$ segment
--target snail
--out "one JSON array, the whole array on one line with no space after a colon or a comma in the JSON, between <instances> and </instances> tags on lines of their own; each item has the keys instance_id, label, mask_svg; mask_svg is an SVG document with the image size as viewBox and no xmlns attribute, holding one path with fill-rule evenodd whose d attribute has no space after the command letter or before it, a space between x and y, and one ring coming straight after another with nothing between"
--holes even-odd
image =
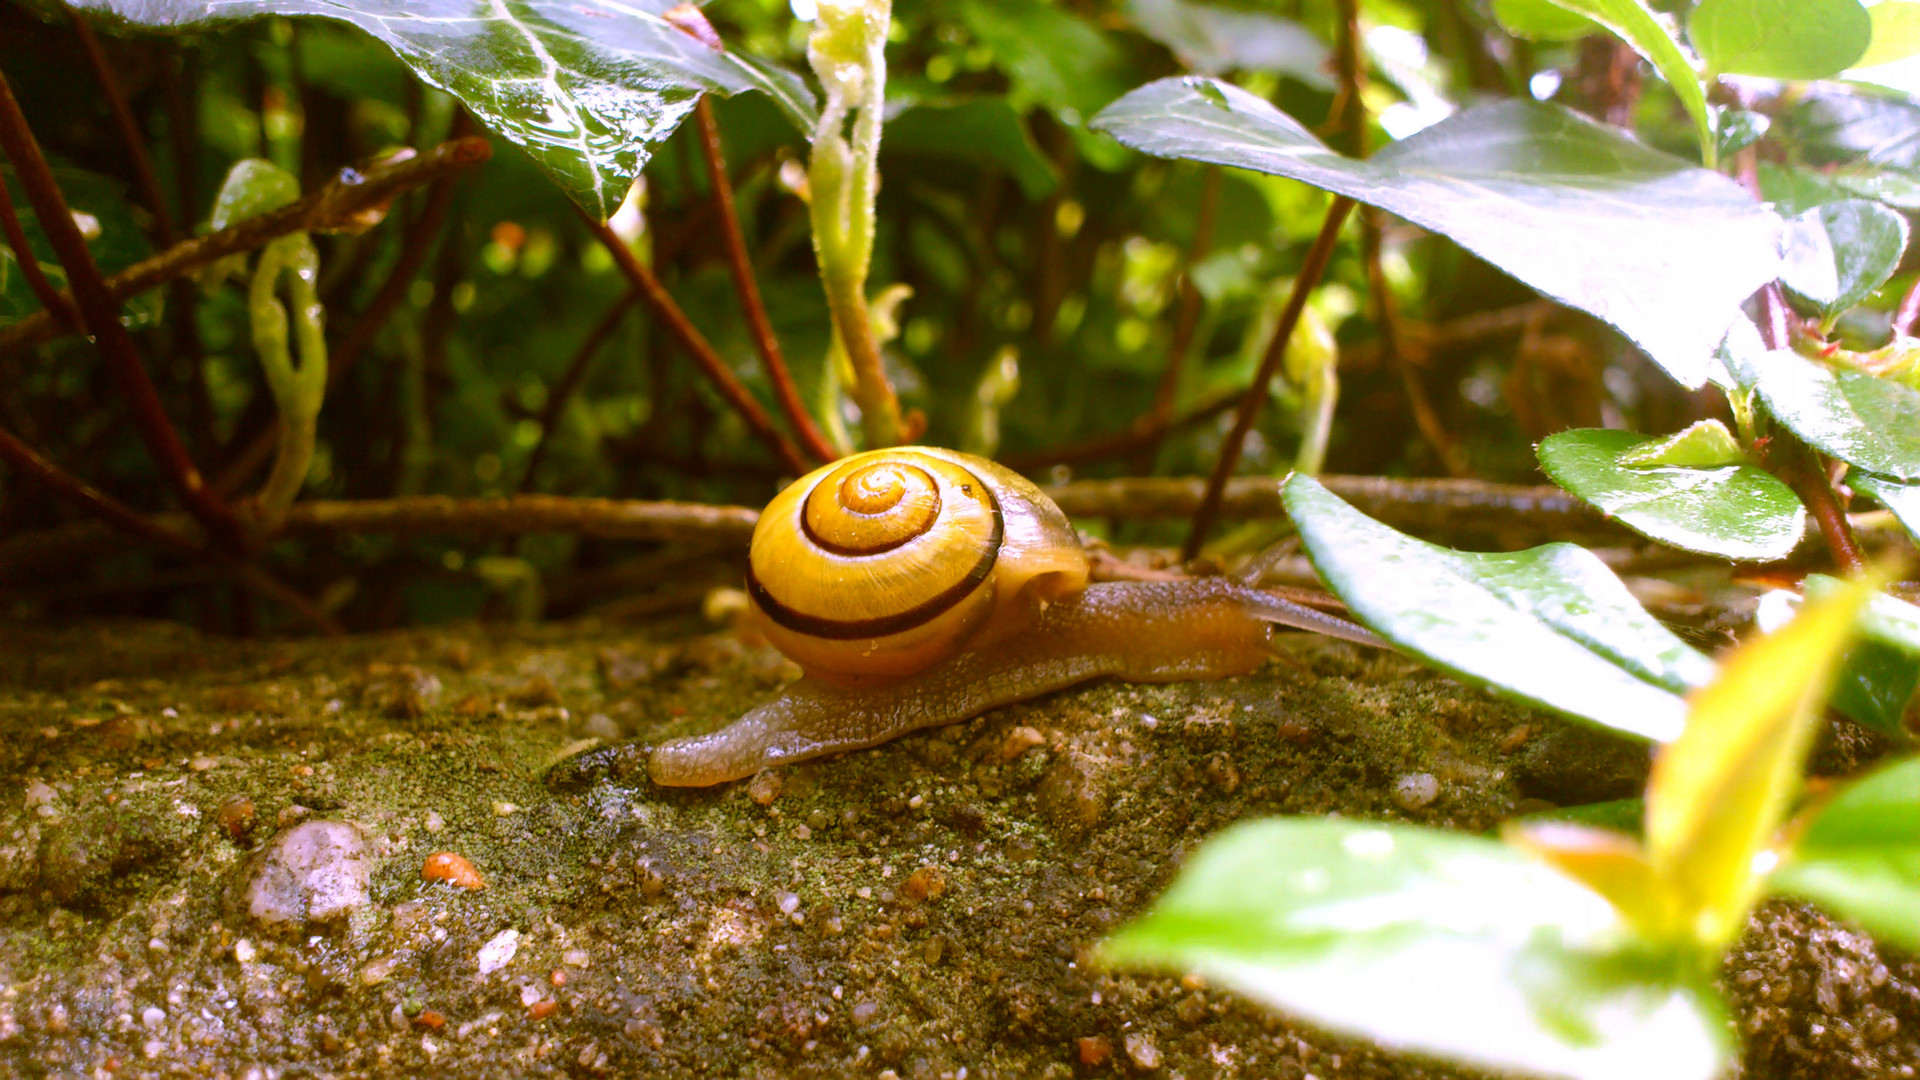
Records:
<instances>
[{"instance_id":1,"label":"snail","mask_svg":"<svg viewBox=\"0 0 1920 1080\"><path fill-rule=\"evenodd\" d=\"M860 453L815 470L783 491L764 509L753 533L746 584L753 621L771 643L801 667L804 676L770 701L716 732L671 740L652 749L648 768L656 784L700 787L740 778L775 765L876 745L909 731L964 720L988 710L1107 675L1141 683L1198 680L1250 673L1270 657L1269 632L1276 623L1377 646L1385 644L1357 625L1228 579L1089 583L1088 558L1064 513L1031 482L991 461L941 448L906 447Z\"/></svg>"}]
</instances>

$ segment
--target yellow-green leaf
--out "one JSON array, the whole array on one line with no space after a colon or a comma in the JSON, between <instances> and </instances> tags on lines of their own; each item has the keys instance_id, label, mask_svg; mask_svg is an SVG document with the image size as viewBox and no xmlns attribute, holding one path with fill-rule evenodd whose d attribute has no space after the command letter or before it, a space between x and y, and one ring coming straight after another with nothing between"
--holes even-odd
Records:
<instances>
[{"instance_id":1,"label":"yellow-green leaf","mask_svg":"<svg viewBox=\"0 0 1920 1080\"><path fill-rule=\"evenodd\" d=\"M1647 796L1646 842L1651 863L1695 940L1713 949L1724 945L1737 934L1770 866L1758 864L1797 788L1800 771L1843 649L1852 637L1857 614L1881 582L1872 577L1808 605L1780 631L1747 642L1728 657L1717 679L1692 695L1686 728L1656 760Z\"/></svg>"}]
</instances>

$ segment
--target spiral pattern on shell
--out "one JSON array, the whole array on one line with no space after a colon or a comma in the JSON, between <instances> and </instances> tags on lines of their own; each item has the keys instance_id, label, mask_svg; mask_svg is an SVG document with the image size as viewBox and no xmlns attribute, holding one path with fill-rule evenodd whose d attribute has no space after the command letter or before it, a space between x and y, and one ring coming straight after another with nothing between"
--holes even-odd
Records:
<instances>
[{"instance_id":1,"label":"spiral pattern on shell","mask_svg":"<svg viewBox=\"0 0 1920 1080\"><path fill-rule=\"evenodd\" d=\"M756 527L746 585L769 640L808 671L833 676L891 676L919 670L950 654L994 619L1023 614L1011 594L1056 595L1084 585L1084 554L1060 511L1028 482L985 460L933 448L896 448L855 455L805 476L769 504Z\"/></svg>"}]
</instances>

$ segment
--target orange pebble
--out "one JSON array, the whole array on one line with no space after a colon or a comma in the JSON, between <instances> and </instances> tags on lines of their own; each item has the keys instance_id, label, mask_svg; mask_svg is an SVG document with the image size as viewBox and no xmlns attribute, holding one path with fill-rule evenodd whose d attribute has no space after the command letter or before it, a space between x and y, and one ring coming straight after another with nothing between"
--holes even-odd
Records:
<instances>
[{"instance_id":1,"label":"orange pebble","mask_svg":"<svg viewBox=\"0 0 1920 1080\"><path fill-rule=\"evenodd\" d=\"M456 886L469 889L480 889L485 887L485 882L470 861L457 853L447 852L438 852L427 856L421 870L422 879L430 881L445 881Z\"/></svg>"}]
</instances>

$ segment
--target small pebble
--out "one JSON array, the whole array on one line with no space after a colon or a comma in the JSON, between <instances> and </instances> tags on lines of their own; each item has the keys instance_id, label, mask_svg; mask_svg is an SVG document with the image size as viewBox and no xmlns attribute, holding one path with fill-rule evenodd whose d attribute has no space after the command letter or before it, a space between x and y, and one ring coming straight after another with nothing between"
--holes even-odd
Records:
<instances>
[{"instance_id":1,"label":"small pebble","mask_svg":"<svg viewBox=\"0 0 1920 1080\"><path fill-rule=\"evenodd\" d=\"M943 873L934 867L922 867L910 874L902 886L903 894L910 900L916 902L938 900L946 891L946 881Z\"/></svg>"},{"instance_id":2,"label":"small pebble","mask_svg":"<svg viewBox=\"0 0 1920 1080\"><path fill-rule=\"evenodd\" d=\"M753 802L761 806L768 806L778 799L784 783L779 773L770 771L763 771L753 776L748 784L748 795Z\"/></svg>"},{"instance_id":3,"label":"small pebble","mask_svg":"<svg viewBox=\"0 0 1920 1080\"><path fill-rule=\"evenodd\" d=\"M1087 1036L1076 1039L1076 1047L1079 1060L1083 1065L1097 1066L1105 1062L1111 1055L1111 1045L1109 1040L1103 1036Z\"/></svg>"},{"instance_id":4,"label":"small pebble","mask_svg":"<svg viewBox=\"0 0 1920 1080\"><path fill-rule=\"evenodd\" d=\"M1404 810L1411 811L1425 808L1434 802L1439 793L1439 782L1433 774L1422 772L1402 775L1394 783L1391 797L1395 804Z\"/></svg>"},{"instance_id":5,"label":"small pebble","mask_svg":"<svg viewBox=\"0 0 1920 1080\"><path fill-rule=\"evenodd\" d=\"M257 862L245 894L250 916L266 923L331 920L369 902L368 886L373 861L365 833L353 823L316 819L276 835Z\"/></svg>"},{"instance_id":6,"label":"small pebble","mask_svg":"<svg viewBox=\"0 0 1920 1080\"><path fill-rule=\"evenodd\" d=\"M227 796L215 811L215 820L229 838L237 842L243 842L251 835L256 823L256 808L250 797L241 794Z\"/></svg>"},{"instance_id":7,"label":"small pebble","mask_svg":"<svg viewBox=\"0 0 1920 1080\"><path fill-rule=\"evenodd\" d=\"M456 853L443 851L429 855L422 865L421 876L426 881L444 881L457 887L475 890L485 888L484 880L469 860Z\"/></svg>"},{"instance_id":8,"label":"small pebble","mask_svg":"<svg viewBox=\"0 0 1920 1080\"><path fill-rule=\"evenodd\" d=\"M498 970L510 963L517 952L520 935L516 929L509 929L501 932L484 944L476 955L477 966L480 974L486 975Z\"/></svg>"},{"instance_id":9,"label":"small pebble","mask_svg":"<svg viewBox=\"0 0 1920 1080\"><path fill-rule=\"evenodd\" d=\"M1126 1036L1124 1043L1128 1056L1138 1068L1147 1071L1157 1070L1161 1064L1161 1053L1151 1037L1144 1033L1134 1033Z\"/></svg>"},{"instance_id":10,"label":"small pebble","mask_svg":"<svg viewBox=\"0 0 1920 1080\"><path fill-rule=\"evenodd\" d=\"M194 757L189 763L190 770L196 772L203 772L213 769L217 764L217 759L203 755Z\"/></svg>"},{"instance_id":11,"label":"small pebble","mask_svg":"<svg viewBox=\"0 0 1920 1080\"><path fill-rule=\"evenodd\" d=\"M156 1030L166 1021L166 1014L164 1010L154 1006L150 1006L141 1011L141 1023L150 1030Z\"/></svg>"},{"instance_id":12,"label":"small pebble","mask_svg":"<svg viewBox=\"0 0 1920 1080\"><path fill-rule=\"evenodd\" d=\"M446 823L444 818L436 811L429 811L423 821L423 828L430 833L438 833L445 829Z\"/></svg>"}]
</instances>

